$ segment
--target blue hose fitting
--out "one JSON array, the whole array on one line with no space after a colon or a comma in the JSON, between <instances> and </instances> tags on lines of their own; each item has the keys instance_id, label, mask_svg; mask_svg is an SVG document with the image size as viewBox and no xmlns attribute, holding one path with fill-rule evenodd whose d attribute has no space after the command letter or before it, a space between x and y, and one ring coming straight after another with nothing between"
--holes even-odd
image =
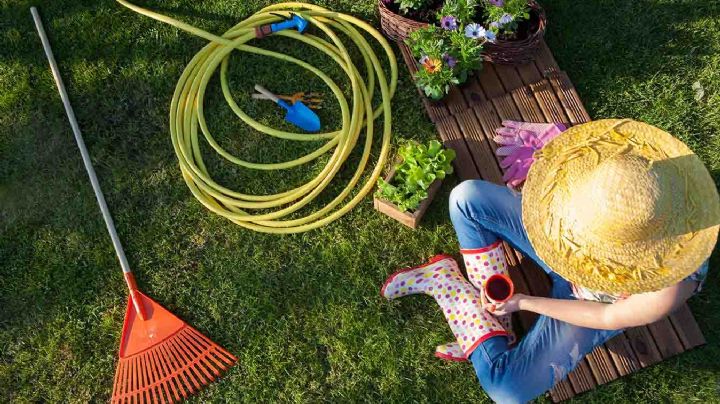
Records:
<instances>
[{"instance_id":1,"label":"blue hose fitting","mask_svg":"<svg viewBox=\"0 0 720 404\"><path fill-rule=\"evenodd\" d=\"M306 19L297 14L293 13L292 18L276 23L264 25L255 28L256 38L262 38L271 34L277 32L288 29L295 29L302 34L305 30L309 24Z\"/></svg>"}]
</instances>

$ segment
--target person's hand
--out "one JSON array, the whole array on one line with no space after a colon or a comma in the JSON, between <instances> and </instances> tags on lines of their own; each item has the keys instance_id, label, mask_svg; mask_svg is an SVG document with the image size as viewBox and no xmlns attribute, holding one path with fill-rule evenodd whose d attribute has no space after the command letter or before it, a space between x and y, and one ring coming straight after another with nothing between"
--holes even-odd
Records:
<instances>
[{"instance_id":1,"label":"person's hand","mask_svg":"<svg viewBox=\"0 0 720 404\"><path fill-rule=\"evenodd\" d=\"M520 304L523 300L529 297L523 294L517 293L510 298L506 301L502 303L489 303L486 307L487 310L494 315L499 316L512 313L520 310Z\"/></svg>"}]
</instances>

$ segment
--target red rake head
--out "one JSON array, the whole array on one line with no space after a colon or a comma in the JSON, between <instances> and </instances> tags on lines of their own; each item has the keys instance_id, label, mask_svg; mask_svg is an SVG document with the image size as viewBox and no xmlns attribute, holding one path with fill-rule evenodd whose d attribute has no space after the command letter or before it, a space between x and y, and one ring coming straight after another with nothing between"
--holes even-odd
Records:
<instances>
[{"instance_id":1,"label":"red rake head","mask_svg":"<svg viewBox=\"0 0 720 404\"><path fill-rule=\"evenodd\" d=\"M175 402L192 394L219 376L221 372L234 364L237 359L227 351L175 316L150 298L138 292L148 318L144 321L137 317L131 300L129 298L121 340L119 361L116 371L111 403L154 403Z\"/></svg>"}]
</instances>

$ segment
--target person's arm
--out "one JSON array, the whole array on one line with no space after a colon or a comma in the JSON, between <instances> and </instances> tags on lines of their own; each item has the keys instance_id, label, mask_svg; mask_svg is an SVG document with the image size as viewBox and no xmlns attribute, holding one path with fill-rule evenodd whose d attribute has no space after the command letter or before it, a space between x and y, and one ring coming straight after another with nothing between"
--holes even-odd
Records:
<instances>
[{"instance_id":1,"label":"person's arm","mask_svg":"<svg viewBox=\"0 0 720 404\"><path fill-rule=\"evenodd\" d=\"M691 296L697 286L697 282L688 280L659 291L634 295L611 304L600 303L592 301L566 300L529 296L518 294L514 295L508 302L495 305L494 311L492 305L488 308L495 314L499 315L519 310L525 310L548 316L578 326L597 329L613 330L648 324L659 320L673 312Z\"/></svg>"}]
</instances>

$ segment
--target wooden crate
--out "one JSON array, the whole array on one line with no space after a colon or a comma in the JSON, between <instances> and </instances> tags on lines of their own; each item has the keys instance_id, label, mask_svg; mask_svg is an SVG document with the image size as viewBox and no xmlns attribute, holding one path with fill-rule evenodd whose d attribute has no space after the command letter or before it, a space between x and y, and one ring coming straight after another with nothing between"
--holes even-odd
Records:
<instances>
[{"instance_id":1,"label":"wooden crate","mask_svg":"<svg viewBox=\"0 0 720 404\"><path fill-rule=\"evenodd\" d=\"M423 103L430 119L434 122L445 146L456 150L455 166L460 179L481 179L502 184L503 171L495 154L497 146L493 140L495 129L501 126L501 121L507 119L535 122L562 122L570 126L591 120L568 76L560 70L547 46L543 42L540 52L532 63L518 66L496 66L485 63L482 72L461 88L454 88L443 103L432 103L423 98ZM554 402L564 401L577 395L705 343L704 337L688 306L684 304L680 309L668 317L649 325L630 329L596 349L581 361L578 367L548 393ZM537 265L509 246L505 244L511 277L518 293L549 297L551 287L551 280ZM535 313L521 312L516 316L522 329L528 330L537 318ZM400 48L409 70L412 74L416 68L408 49L400 43Z\"/></svg>"},{"instance_id":2,"label":"wooden crate","mask_svg":"<svg viewBox=\"0 0 720 404\"><path fill-rule=\"evenodd\" d=\"M423 200L415 211L411 212L403 212L394 204L386 200L373 196L374 208L384 214L415 230L419 225L420 221L426 212L440 188L442 183L442 180L435 180L428 189L428 197ZM395 168L394 166L385 178L385 182L390 182L395 174Z\"/></svg>"}]
</instances>

